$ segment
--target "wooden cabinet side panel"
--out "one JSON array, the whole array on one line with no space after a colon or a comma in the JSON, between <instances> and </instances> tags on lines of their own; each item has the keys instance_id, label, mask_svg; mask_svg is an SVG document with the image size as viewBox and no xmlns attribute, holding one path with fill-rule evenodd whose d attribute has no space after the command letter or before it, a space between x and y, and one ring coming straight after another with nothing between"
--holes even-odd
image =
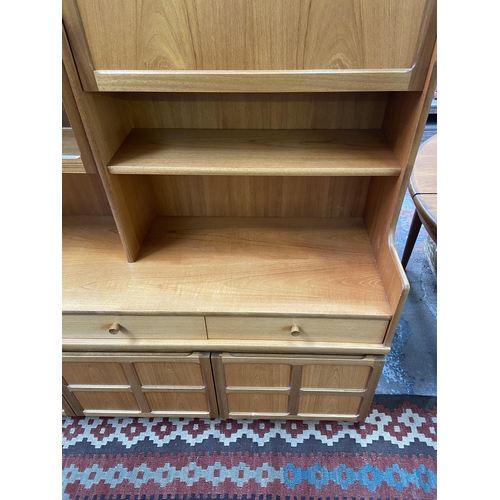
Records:
<instances>
[{"instance_id":1,"label":"wooden cabinet side panel","mask_svg":"<svg viewBox=\"0 0 500 500\"><path fill-rule=\"evenodd\" d=\"M383 344L390 346L409 290L409 285L395 248L394 234L400 211L429 111L437 81L436 46L433 53L422 92L393 93L388 102L384 124L382 129L402 168L401 176L393 178L373 178L365 205L364 218L366 227L391 308L394 313Z\"/></svg>"},{"instance_id":2,"label":"wooden cabinet side panel","mask_svg":"<svg viewBox=\"0 0 500 500\"><path fill-rule=\"evenodd\" d=\"M106 168L107 164L132 128L132 120L127 101L94 92L84 92L75 65L64 27L62 32L63 44L63 63L77 108L99 173L121 238L127 260L131 263L136 259L154 213L147 180L137 175L132 179L128 176L113 177L108 174Z\"/></svg>"},{"instance_id":3,"label":"wooden cabinet side panel","mask_svg":"<svg viewBox=\"0 0 500 500\"><path fill-rule=\"evenodd\" d=\"M89 174L97 174L97 169L92 152L74 97L64 63L62 69L62 91L63 111L69 121L79 148L83 165L85 170Z\"/></svg>"},{"instance_id":4,"label":"wooden cabinet side panel","mask_svg":"<svg viewBox=\"0 0 500 500\"><path fill-rule=\"evenodd\" d=\"M64 396L62 396L62 416L70 416L68 417L76 416L75 412L74 411L71 407L68 402Z\"/></svg>"},{"instance_id":5,"label":"wooden cabinet side panel","mask_svg":"<svg viewBox=\"0 0 500 500\"><path fill-rule=\"evenodd\" d=\"M70 41L76 65L78 66L79 74L83 87L87 91L96 91L97 87L94 75L94 65L83 26L76 0L62 0L62 19Z\"/></svg>"}]
</instances>

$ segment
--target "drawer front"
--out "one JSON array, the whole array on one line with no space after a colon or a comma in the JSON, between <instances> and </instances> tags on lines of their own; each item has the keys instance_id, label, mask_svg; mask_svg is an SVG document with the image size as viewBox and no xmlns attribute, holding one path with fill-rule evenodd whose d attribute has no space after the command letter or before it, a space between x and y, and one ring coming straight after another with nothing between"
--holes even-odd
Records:
<instances>
[{"instance_id":1,"label":"drawer front","mask_svg":"<svg viewBox=\"0 0 500 500\"><path fill-rule=\"evenodd\" d=\"M388 326L388 320L382 319L349 319L327 318L284 318L262 317L206 317L208 339L213 340L236 340L326 342L367 343L382 343Z\"/></svg>"},{"instance_id":2,"label":"drawer front","mask_svg":"<svg viewBox=\"0 0 500 500\"><path fill-rule=\"evenodd\" d=\"M206 340L206 331L204 318L195 316L142 316L120 315L63 315L62 324L63 339L106 339L111 341L115 340L136 339L171 339Z\"/></svg>"}]
</instances>

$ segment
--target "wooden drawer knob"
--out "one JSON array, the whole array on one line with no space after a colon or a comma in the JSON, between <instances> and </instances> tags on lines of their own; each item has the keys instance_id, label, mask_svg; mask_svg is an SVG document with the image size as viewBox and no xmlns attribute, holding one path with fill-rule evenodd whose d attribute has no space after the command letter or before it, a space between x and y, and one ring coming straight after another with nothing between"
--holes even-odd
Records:
<instances>
[{"instance_id":1,"label":"wooden drawer knob","mask_svg":"<svg viewBox=\"0 0 500 500\"><path fill-rule=\"evenodd\" d=\"M112 334L116 334L118 333L120 329L120 325L118 323L114 323L110 326L109 331L109 333Z\"/></svg>"},{"instance_id":2,"label":"wooden drawer knob","mask_svg":"<svg viewBox=\"0 0 500 500\"><path fill-rule=\"evenodd\" d=\"M296 336L300 335L300 330L299 326L295 325L292 325L291 330L290 332L292 336Z\"/></svg>"}]
</instances>

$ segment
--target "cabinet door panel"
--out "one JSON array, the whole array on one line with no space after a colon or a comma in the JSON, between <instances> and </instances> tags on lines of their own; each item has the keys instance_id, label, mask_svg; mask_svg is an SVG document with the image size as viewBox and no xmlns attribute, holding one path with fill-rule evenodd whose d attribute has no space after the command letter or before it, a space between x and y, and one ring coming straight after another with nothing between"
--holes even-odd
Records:
<instances>
[{"instance_id":1,"label":"cabinet door panel","mask_svg":"<svg viewBox=\"0 0 500 500\"><path fill-rule=\"evenodd\" d=\"M225 371L226 382L228 387L277 387L290 388L291 365L286 364L260 364L256 363L242 364L226 364Z\"/></svg>"},{"instance_id":2,"label":"cabinet door panel","mask_svg":"<svg viewBox=\"0 0 500 500\"><path fill-rule=\"evenodd\" d=\"M238 413L255 416L264 415L270 416L275 415L289 415L289 398L287 394L265 394L264 393L231 393L227 395L228 406L230 415L237 416Z\"/></svg>"},{"instance_id":3,"label":"cabinet door panel","mask_svg":"<svg viewBox=\"0 0 500 500\"><path fill-rule=\"evenodd\" d=\"M167 363L158 362L154 363L144 362L133 363L142 386L196 386L203 387L203 377L200 366L194 363L177 363L173 362Z\"/></svg>"},{"instance_id":4,"label":"cabinet door panel","mask_svg":"<svg viewBox=\"0 0 500 500\"><path fill-rule=\"evenodd\" d=\"M62 373L64 378L69 386L76 385L123 385L128 386L129 382L121 364L112 362L102 363L93 362L83 363L77 363L63 362Z\"/></svg>"},{"instance_id":5,"label":"cabinet door panel","mask_svg":"<svg viewBox=\"0 0 500 500\"><path fill-rule=\"evenodd\" d=\"M86 414L100 414L111 411L116 412L132 412L136 414L139 414L141 410L133 394L129 392L123 392L101 391L96 392L90 391L75 391L73 393L75 397L84 410Z\"/></svg>"},{"instance_id":6,"label":"cabinet door panel","mask_svg":"<svg viewBox=\"0 0 500 500\"><path fill-rule=\"evenodd\" d=\"M372 368L368 366L344 365L307 365L302 367L302 373L301 388L308 388L347 389L357 389L362 390L366 388Z\"/></svg>"},{"instance_id":7,"label":"cabinet door panel","mask_svg":"<svg viewBox=\"0 0 500 500\"><path fill-rule=\"evenodd\" d=\"M193 2L189 0L78 0L76 15L80 17L83 28L81 34L72 29L69 6L64 5L63 18L72 44L77 51L85 41L94 69L99 70L267 70L408 68L412 65L426 0L401 0L389 3L385 0L324 0L275 2L267 0L217 0Z\"/></svg>"},{"instance_id":8,"label":"cabinet door panel","mask_svg":"<svg viewBox=\"0 0 500 500\"><path fill-rule=\"evenodd\" d=\"M145 396L152 412L165 414L174 413L187 414L204 412L208 412L208 406L207 399L203 393L171 392L146 392Z\"/></svg>"},{"instance_id":9,"label":"cabinet door panel","mask_svg":"<svg viewBox=\"0 0 500 500\"><path fill-rule=\"evenodd\" d=\"M181 416L185 414L201 417L216 417L218 413L210 361L208 353L175 354L99 353L63 353L63 394L74 401L73 408L83 415L98 415L117 416L129 413L140 416L169 415Z\"/></svg>"},{"instance_id":10,"label":"cabinet door panel","mask_svg":"<svg viewBox=\"0 0 500 500\"><path fill-rule=\"evenodd\" d=\"M331 418L335 419L341 415L354 417L358 415L361 402L363 398L359 396L352 396L316 394L302 394L299 396L298 415L306 418L310 417L321 418Z\"/></svg>"},{"instance_id":11,"label":"cabinet door panel","mask_svg":"<svg viewBox=\"0 0 500 500\"><path fill-rule=\"evenodd\" d=\"M380 356L338 356L262 355L221 353L211 355L221 416L227 418L253 418L257 416L265 418L278 417L282 418L348 420L361 420L365 418L383 367L384 358Z\"/></svg>"}]
</instances>

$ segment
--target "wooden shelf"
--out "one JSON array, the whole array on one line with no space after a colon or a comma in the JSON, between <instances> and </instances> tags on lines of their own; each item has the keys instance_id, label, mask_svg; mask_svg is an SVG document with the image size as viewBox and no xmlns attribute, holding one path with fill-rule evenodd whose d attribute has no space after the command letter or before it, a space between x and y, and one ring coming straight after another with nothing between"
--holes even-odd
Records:
<instances>
[{"instance_id":1,"label":"wooden shelf","mask_svg":"<svg viewBox=\"0 0 500 500\"><path fill-rule=\"evenodd\" d=\"M122 246L112 218L104 217L71 216L63 218L63 309L65 313L78 312L145 314L261 315L326 316L390 319L392 314L362 219L357 218L327 219L200 217L158 217L154 219L136 262L130 264L125 261Z\"/></svg>"},{"instance_id":2,"label":"wooden shelf","mask_svg":"<svg viewBox=\"0 0 500 500\"><path fill-rule=\"evenodd\" d=\"M66 127L62 127L62 169L63 173L85 173L85 172L79 148L72 128Z\"/></svg>"},{"instance_id":3,"label":"wooden shelf","mask_svg":"<svg viewBox=\"0 0 500 500\"><path fill-rule=\"evenodd\" d=\"M202 175L332 176L396 176L400 174L401 168L382 132L377 130L224 130L132 129L108 165L108 171L112 174Z\"/></svg>"}]
</instances>

